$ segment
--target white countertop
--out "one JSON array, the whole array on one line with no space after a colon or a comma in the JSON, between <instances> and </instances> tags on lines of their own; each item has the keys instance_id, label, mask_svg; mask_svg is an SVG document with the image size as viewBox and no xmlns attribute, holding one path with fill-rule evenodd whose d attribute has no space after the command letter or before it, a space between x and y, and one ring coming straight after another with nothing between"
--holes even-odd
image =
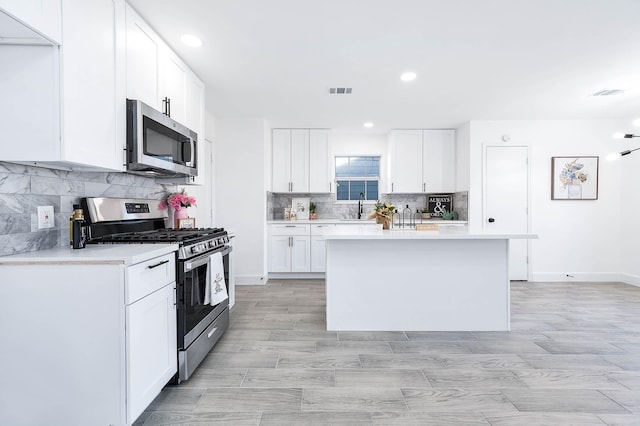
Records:
<instances>
[{"instance_id":1,"label":"white countertop","mask_svg":"<svg viewBox=\"0 0 640 426\"><path fill-rule=\"evenodd\" d=\"M173 252L178 249L178 244L89 244L83 249L74 249L66 247L61 247L45 250L0 257L0 265L25 264L118 264L131 265Z\"/></svg>"},{"instance_id":2,"label":"white countertop","mask_svg":"<svg viewBox=\"0 0 640 426\"><path fill-rule=\"evenodd\" d=\"M324 219L306 220L268 220L267 224L339 224L375 224L375 219L351 219L329 218L322 218ZM430 219L426 220L423 220L422 224L458 225L462 225L467 224L467 221L455 220Z\"/></svg>"},{"instance_id":3,"label":"white countertop","mask_svg":"<svg viewBox=\"0 0 640 426\"><path fill-rule=\"evenodd\" d=\"M329 229L325 231L324 236L326 240L400 240L423 239L455 239L459 240L482 239L535 239L539 237L535 234L480 232L469 232L468 226L445 226L436 231L417 231L414 229L400 229L382 230L375 228L370 229L365 227L364 229L341 228Z\"/></svg>"}]
</instances>

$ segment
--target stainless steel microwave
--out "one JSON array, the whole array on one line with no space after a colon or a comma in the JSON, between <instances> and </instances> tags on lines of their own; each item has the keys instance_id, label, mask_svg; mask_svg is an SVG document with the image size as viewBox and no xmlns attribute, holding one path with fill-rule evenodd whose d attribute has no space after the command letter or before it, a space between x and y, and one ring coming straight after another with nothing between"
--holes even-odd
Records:
<instances>
[{"instance_id":1,"label":"stainless steel microwave","mask_svg":"<svg viewBox=\"0 0 640 426\"><path fill-rule=\"evenodd\" d=\"M140 101L127 99L127 171L148 176L171 177L190 177L197 176L197 146L198 142L196 133L162 113Z\"/></svg>"}]
</instances>

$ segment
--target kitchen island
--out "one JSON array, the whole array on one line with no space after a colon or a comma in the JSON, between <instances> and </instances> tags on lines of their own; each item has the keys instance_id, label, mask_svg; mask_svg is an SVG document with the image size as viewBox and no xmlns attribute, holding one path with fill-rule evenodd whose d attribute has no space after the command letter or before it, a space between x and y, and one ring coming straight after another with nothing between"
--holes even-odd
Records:
<instances>
[{"instance_id":1,"label":"kitchen island","mask_svg":"<svg viewBox=\"0 0 640 426\"><path fill-rule=\"evenodd\" d=\"M326 234L326 269L327 329L333 331L510 331L510 285L508 271L508 248L510 239L527 239L538 238L533 234L493 234L469 231L467 226L452 226L433 231L397 230L337 229Z\"/></svg>"}]
</instances>

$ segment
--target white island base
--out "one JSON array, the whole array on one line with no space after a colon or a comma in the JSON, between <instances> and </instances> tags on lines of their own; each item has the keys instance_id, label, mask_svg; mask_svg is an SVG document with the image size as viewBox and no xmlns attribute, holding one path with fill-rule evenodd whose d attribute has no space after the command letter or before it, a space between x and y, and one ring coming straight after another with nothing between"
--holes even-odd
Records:
<instances>
[{"instance_id":1,"label":"white island base","mask_svg":"<svg viewBox=\"0 0 640 426\"><path fill-rule=\"evenodd\" d=\"M343 235L327 236L326 285L327 309L327 330L336 331L510 331L510 284L508 276L508 238L475 236L465 239L464 235L451 236L414 231L395 232L399 238L393 238L394 231L379 231L379 237L363 235Z\"/></svg>"}]
</instances>

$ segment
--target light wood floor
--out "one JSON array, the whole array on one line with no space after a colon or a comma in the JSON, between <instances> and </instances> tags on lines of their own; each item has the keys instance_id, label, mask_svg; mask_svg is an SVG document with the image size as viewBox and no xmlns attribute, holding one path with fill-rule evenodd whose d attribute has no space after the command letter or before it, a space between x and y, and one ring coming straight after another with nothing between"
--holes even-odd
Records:
<instances>
[{"instance_id":1,"label":"light wood floor","mask_svg":"<svg viewBox=\"0 0 640 426\"><path fill-rule=\"evenodd\" d=\"M426 425L640 425L640 288L617 283L512 283L512 332L325 332L324 282L320 281L272 281L266 286L238 286L237 302L231 314L231 327L191 379L178 386L165 388L136 424L152 425Z\"/></svg>"}]
</instances>

